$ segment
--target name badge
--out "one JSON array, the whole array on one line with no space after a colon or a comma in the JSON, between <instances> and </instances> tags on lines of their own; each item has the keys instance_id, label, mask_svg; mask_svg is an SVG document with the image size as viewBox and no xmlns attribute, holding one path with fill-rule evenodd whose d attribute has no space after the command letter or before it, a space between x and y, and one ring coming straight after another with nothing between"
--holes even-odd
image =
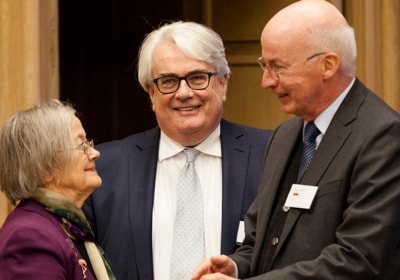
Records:
<instances>
[{"instance_id":1,"label":"name badge","mask_svg":"<svg viewBox=\"0 0 400 280\"><path fill-rule=\"evenodd\" d=\"M287 197L284 207L288 207L304 209L310 209L312 203L314 199L318 189L318 186L314 186L297 184L293 184Z\"/></svg>"},{"instance_id":2,"label":"name badge","mask_svg":"<svg viewBox=\"0 0 400 280\"><path fill-rule=\"evenodd\" d=\"M237 234L236 243L237 245L241 245L243 242L245 236L245 232L244 221L241 221L240 220L238 229Z\"/></svg>"}]
</instances>

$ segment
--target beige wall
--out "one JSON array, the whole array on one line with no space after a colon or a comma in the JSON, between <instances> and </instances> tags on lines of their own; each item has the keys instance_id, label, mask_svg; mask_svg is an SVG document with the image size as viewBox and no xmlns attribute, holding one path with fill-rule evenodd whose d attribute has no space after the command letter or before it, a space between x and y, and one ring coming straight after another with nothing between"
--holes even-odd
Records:
<instances>
[{"instance_id":1,"label":"beige wall","mask_svg":"<svg viewBox=\"0 0 400 280\"><path fill-rule=\"evenodd\" d=\"M43 100L58 96L58 39L57 0L0 0L0 125L9 114ZM228 59L232 69L232 74L224 116L230 120L259 127L272 129L289 117L280 111L276 98L269 92L261 88L261 72L255 60L260 56L259 35L267 19L279 9L294 1L288 0L252 0L250 5L243 5L243 0L184 0L184 11L192 15L200 10L201 15L196 15L220 33L225 41ZM340 9L346 11L346 17L355 29L358 43L358 77L400 113L400 84L396 76L400 71L399 51L400 47L400 0L367 1L363 0L331 0ZM11 207L0 193L0 226Z\"/></svg>"},{"instance_id":2,"label":"beige wall","mask_svg":"<svg viewBox=\"0 0 400 280\"><path fill-rule=\"evenodd\" d=\"M58 84L58 35L57 0L0 0L0 125L9 116L19 110L27 107L46 99L58 97L59 93ZM0 226L11 207L1 192L0 195Z\"/></svg>"},{"instance_id":3,"label":"beige wall","mask_svg":"<svg viewBox=\"0 0 400 280\"><path fill-rule=\"evenodd\" d=\"M396 0L364 1L366 0L351 0L345 2L345 10L348 12L346 16L355 29L358 46L358 76L373 90L379 95L391 106L400 113L400 84L398 78L398 74L400 70L400 59L399 55L400 45L400 1Z\"/></svg>"}]
</instances>

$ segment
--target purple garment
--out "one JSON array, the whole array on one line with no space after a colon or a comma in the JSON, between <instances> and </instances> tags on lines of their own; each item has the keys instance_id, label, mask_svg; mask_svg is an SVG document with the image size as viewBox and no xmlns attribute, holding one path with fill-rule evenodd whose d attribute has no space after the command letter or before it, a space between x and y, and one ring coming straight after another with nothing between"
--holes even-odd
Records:
<instances>
[{"instance_id":1,"label":"purple garment","mask_svg":"<svg viewBox=\"0 0 400 280\"><path fill-rule=\"evenodd\" d=\"M0 231L0 278L3 280L20 279L61 280L77 280L81 279L94 280L95 278L89 270L83 272L84 268L82 264L89 261L83 259L78 250L61 226L57 218L47 211L38 203L32 200L27 200L21 202L12 213L10 213Z\"/></svg>"}]
</instances>

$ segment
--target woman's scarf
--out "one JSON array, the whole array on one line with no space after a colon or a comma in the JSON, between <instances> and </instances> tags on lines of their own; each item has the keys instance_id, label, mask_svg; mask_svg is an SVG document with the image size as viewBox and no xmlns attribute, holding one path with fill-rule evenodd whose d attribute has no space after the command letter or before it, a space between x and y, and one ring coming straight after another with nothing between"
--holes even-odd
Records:
<instances>
[{"instance_id":1,"label":"woman's scarf","mask_svg":"<svg viewBox=\"0 0 400 280\"><path fill-rule=\"evenodd\" d=\"M65 229L72 237L83 241L95 274L97 279L98 280L116 280L108 261L102 249L94 241L94 234L82 210L63 196L53 191L39 187L31 198L44 206L46 210L50 212L59 218Z\"/></svg>"}]
</instances>

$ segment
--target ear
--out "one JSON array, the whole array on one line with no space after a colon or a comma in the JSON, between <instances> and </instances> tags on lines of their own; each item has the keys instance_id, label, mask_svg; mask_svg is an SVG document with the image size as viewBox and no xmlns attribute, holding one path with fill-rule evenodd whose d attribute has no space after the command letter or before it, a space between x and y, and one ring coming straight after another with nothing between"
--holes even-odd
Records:
<instances>
[{"instance_id":1,"label":"ear","mask_svg":"<svg viewBox=\"0 0 400 280\"><path fill-rule=\"evenodd\" d=\"M154 89L154 87L150 85L147 85L146 90L149 96L151 107L152 105L152 109L154 112L154 100L153 100L155 92Z\"/></svg>"},{"instance_id":2,"label":"ear","mask_svg":"<svg viewBox=\"0 0 400 280\"><path fill-rule=\"evenodd\" d=\"M324 79L328 79L335 75L339 69L340 65L340 60L339 56L335 53L331 52L333 53L327 53L324 58L323 63L323 75Z\"/></svg>"},{"instance_id":3,"label":"ear","mask_svg":"<svg viewBox=\"0 0 400 280\"><path fill-rule=\"evenodd\" d=\"M152 100L154 93L154 87L152 85L148 84L146 87L146 90L149 95L149 96Z\"/></svg>"},{"instance_id":4,"label":"ear","mask_svg":"<svg viewBox=\"0 0 400 280\"><path fill-rule=\"evenodd\" d=\"M54 178L55 177L51 174L46 174L45 177L45 181L46 185L52 182L53 182Z\"/></svg>"},{"instance_id":5,"label":"ear","mask_svg":"<svg viewBox=\"0 0 400 280\"><path fill-rule=\"evenodd\" d=\"M228 79L228 75L223 75L225 76L219 76L219 83L225 87L227 86Z\"/></svg>"},{"instance_id":6,"label":"ear","mask_svg":"<svg viewBox=\"0 0 400 280\"><path fill-rule=\"evenodd\" d=\"M223 99L225 101L226 101L226 97L228 81L229 78L228 75L223 75L225 76L219 76L218 79L219 84L223 87L224 94Z\"/></svg>"}]
</instances>

